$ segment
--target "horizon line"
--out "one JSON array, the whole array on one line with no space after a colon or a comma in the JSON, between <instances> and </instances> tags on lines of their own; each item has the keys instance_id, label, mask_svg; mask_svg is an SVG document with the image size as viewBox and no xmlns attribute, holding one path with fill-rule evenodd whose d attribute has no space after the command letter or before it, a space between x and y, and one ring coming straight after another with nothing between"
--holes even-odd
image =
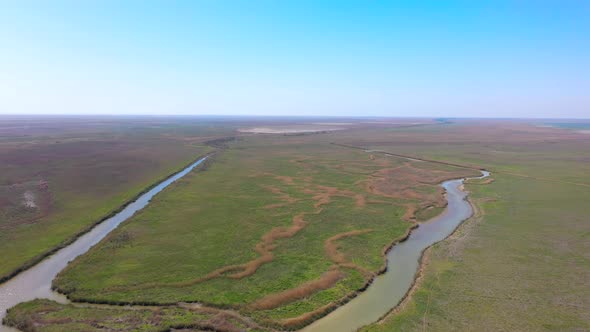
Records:
<instances>
[{"instance_id":1,"label":"horizon line","mask_svg":"<svg viewBox=\"0 0 590 332\"><path fill-rule=\"evenodd\" d=\"M387 119L391 118L414 119L467 119L502 120L590 120L590 117L572 118L574 117L504 117L482 116L473 117L465 116L461 117L453 116L415 116L393 115L389 116L385 115L297 115L283 114L279 115L257 114L165 114L141 114L99 113L27 113L23 114L13 113L0 113L0 117L9 116L18 117L16 116L29 117L33 116L40 117L65 117L69 116L78 117L202 117L237 118L241 117L252 118L258 117L259 118L341 118L345 119L362 118L383 118Z\"/></svg>"}]
</instances>

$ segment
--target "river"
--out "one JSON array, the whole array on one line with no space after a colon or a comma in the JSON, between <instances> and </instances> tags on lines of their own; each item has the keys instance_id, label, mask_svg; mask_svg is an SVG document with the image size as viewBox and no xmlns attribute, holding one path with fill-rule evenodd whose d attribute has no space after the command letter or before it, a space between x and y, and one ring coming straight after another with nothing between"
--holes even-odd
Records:
<instances>
[{"instance_id":1,"label":"river","mask_svg":"<svg viewBox=\"0 0 590 332\"><path fill-rule=\"evenodd\" d=\"M54 300L61 303L68 303L67 297L51 290L52 281L67 264L78 256L85 253L125 220L129 219L133 214L146 206L155 195L174 182L184 176L209 157L206 156L191 164L181 171L161 182L126 206L114 216L102 222L87 233L81 236L68 246L63 248L34 266L0 285L0 320L6 316L6 310L19 303L28 301L38 298L45 298ZM18 331L1 324L0 331Z\"/></svg>"},{"instance_id":2,"label":"river","mask_svg":"<svg viewBox=\"0 0 590 332\"><path fill-rule=\"evenodd\" d=\"M414 229L406 241L397 244L387 253L387 271L376 278L372 284L363 292L349 302L303 329L302 332L320 332L337 331L341 332L354 331L364 326L377 321L398 305L413 285L423 251L432 245L447 238L462 222L472 216L473 212L471 205L466 199L467 193L462 190L463 179L444 181L442 185L445 190L448 204L445 210L439 215L426 222L420 224L418 228ZM483 171L481 178L489 176L489 172Z\"/></svg>"}]
</instances>

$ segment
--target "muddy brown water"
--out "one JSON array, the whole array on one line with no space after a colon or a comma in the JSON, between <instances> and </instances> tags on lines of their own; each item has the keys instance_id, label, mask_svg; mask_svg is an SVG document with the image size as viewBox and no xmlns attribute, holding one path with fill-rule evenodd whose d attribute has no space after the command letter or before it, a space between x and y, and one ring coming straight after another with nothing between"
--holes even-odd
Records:
<instances>
[{"instance_id":1,"label":"muddy brown water","mask_svg":"<svg viewBox=\"0 0 590 332\"><path fill-rule=\"evenodd\" d=\"M58 273L66 267L68 263L80 255L85 253L124 221L128 219L136 212L148 205L150 201L155 195L174 182L187 174L209 157L204 157L163 181L127 205L117 214L99 224L90 231L77 239L71 244L65 247L29 269L22 272L11 279L0 285L0 320L6 316L6 310L20 303L39 298L46 298L62 303L69 302L65 296L51 290L51 283ZM18 331L15 329L1 325L0 331Z\"/></svg>"},{"instance_id":2,"label":"muddy brown water","mask_svg":"<svg viewBox=\"0 0 590 332\"><path fill-rule=\"evenodd\" d=\"M439 215L426 222L421 223L419 227L412 231L407 240L393 246L387 255L387 271L376 278L372 284L363 292L349 302L303 329L302 332L320 332L337 331L342 332L355 331L366 325L376 322L399 304L412 286L419 267L419 263L424 250L434 244L445 239L464 221L473 215L473 210L466 198L468 194L461 189L464 179L448 180L441 185L445 188L448 207ZM483 171L481 178L489 176L489 172Z\"/></svg>"}]
</instances>

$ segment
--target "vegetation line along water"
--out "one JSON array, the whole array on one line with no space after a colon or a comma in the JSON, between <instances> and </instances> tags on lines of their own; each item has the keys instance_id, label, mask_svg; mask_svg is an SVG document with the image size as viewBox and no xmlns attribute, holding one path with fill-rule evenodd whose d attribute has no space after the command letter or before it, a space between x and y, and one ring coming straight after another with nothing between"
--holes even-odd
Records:
<instances>
[{"instance_id":1,"label":"vegetation line along water","mask_svg":"<svg viewBox=\"0 0 590 332\"><path fill-rule=\"evenodd\" d=\"M39 263L13 277L13 278L0 285L0 319L5 317L7 309L19 303L32 300L36 298L47 298L63 303L67 302L67 298L61 294L52 291L51 287L52 281L58 273L66 267L68 263L80 255L85 253L124 221L130 218L133 214L146 206L155 195L174 182L187 174L206 160L210 156L206 156L194 162L179 172L162 181L130 203L117 213L94 227L93 229L78 238L74 242L63 248ZM2 325L0 331L13 331L15 330Z\"/></svg>"},{"instance_id":2,"label":"vegetation line along water","mask_svg":"<svg viewBox=\"0 0 590 332\"><path fill-rule=\"evenodd\" d=\"M393 246L387 254L387 271L376 278L367 289L349 302L302 330L306 332L331 331L355 331L364 326L378 321L392 310L402 301L413 285L424 250L436 243L446 239L465 220L471 217L473 213L473 208L467 200L467 193L461 189L465 179L456 179L443 182L442 187L446 190L447 207L441 214L426 222L422 223L412 231L406 240ZM482 176L473 179L479 179L487 177L490 173L482 170Z\"/></svg>"},{"instance_id":3,"label":"vegetation line along water","mask_svg":"<svg viewBox=\"0 0 590 332\"><path fill-rule=\"evenodd\" d=\"M163 177L162 177L146 188L127 201L119 207L113 210L103 217L95 222L91 224L48 251L44 252L7 274L0 276L0 285L6 281L11 279L18 274L34 266L46 258L52 255L63 248L66 247L91 230L97 225L110 218L118 213L129 204L156 186L161 182L173 176L195 162L195 161L190 163ZM203 158L201 156L195 159L198 160Z\"/></svg>"}]
</instances>

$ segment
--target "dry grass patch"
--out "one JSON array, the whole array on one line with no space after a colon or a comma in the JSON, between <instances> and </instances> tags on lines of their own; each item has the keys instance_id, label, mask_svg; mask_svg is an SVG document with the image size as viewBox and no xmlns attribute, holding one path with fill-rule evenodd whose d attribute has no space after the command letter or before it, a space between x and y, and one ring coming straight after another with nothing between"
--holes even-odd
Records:
<instances>
[{"instance_id":1,"label":"dry grass patch","mask_svg":"<svg viewBox=\"0 0 590 332\"><path fill-rule=\"evenodd\" d=\"M272 309L277 307L306 297L321 290L329 288L333 286L341 279L345 276L344 273L336 268L335 268L323 274L319 279L307 282L295 288L266 296L254 302L251 306L252 309L259 310L265 310Z\"/></svg>"}]
</instances>

